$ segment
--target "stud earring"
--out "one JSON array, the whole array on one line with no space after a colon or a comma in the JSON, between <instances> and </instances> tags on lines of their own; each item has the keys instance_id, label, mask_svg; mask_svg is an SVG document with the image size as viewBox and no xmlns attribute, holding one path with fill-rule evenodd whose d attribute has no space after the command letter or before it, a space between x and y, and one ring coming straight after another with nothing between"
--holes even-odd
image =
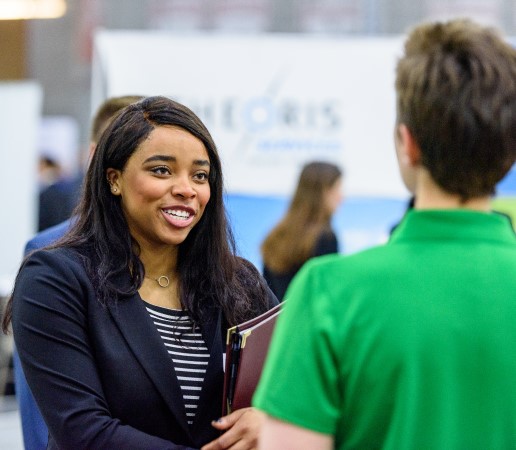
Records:
<instances>
[{"instance_id":1,"label":"stud earring","mask_svg":"<svg viewBox=\"0 0 516 450\"><path fill-rule=\"evenodd\" d=\"M115 187L113 187L112 190L113 193L115 193L119 190Z\"/></svg>"}]
</instances>

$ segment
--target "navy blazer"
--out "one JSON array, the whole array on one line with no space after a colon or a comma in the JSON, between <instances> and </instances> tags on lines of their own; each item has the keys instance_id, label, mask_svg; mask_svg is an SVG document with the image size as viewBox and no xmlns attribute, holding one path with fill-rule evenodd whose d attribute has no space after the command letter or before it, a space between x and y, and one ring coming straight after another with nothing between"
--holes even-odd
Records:
<instances>
[{"instance_id":1,"label":"navy blazer","mask_svg":"<svg viewBox=\"0 0 516 450\"><path fill-rule=\"evenodd\" d=\"M200 447L220 435L209 423L221 415L223 374L223 336L225 332L221 310L215 309L201 324L201 329L210 357L197 413L192 427L187 425L182 395L173 364L157 330L138 294L130 295L105 306L99 302L78 254L74 249L40 250L31 255L19 274L13 295L13 328L15 341L26 377L49 429L48 449L159 449L182 450ZM129 286L129 274L116 280L121 287ZM269 307L278 302L270 292Z\"/></svg>"}]
</instances>

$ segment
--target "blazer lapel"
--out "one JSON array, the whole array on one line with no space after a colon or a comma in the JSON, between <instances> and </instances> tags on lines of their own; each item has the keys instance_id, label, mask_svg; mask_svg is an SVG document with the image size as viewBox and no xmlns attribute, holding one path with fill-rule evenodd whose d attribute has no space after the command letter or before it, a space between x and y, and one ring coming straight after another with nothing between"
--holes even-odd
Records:
<instances>
[{"instance_id":1,"label":"blazer lapel","mask_svg":"<svg viewBox=\"0 0 516 450\"><path fill-rule=\"evenodd\" d=\"M203 386L200 396L199 408L196 414L192 428L192 433L196 436L206 433L206 424L220 417L222 409L223 363L223 351L221 332L222 312L218 308L207 320L203 321L201 328L201 332L210 356ZM214 439L214 436L209 437ZM216 435L216 432L212 434Z\"/></svg>"},{"instance_id":2,"label":"blazer lapel","mask_svg":"<svg viewBox=\"0 0 516 450\"><path fill-rule=\"evenodd\" d=\"M109 304L110 313L134 354L166 402L187 436L192 437L187 423L183 397L176 376L172 361L150 316L146 310L144 304L139 295L135 294L121 299L114 304Z\"/></svg>"}]
</instances>

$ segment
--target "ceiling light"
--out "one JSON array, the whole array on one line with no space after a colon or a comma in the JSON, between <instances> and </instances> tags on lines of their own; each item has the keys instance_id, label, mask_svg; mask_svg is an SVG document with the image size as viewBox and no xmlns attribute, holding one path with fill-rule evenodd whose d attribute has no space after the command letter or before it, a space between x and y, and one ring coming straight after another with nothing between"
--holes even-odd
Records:
<instances>
[{"instance_id":1,"label":"ceiling light","mask_svg":"<svg viewBox=\"0 0 516 450\"><path fill-rule=\"evenodd\" d=\"M66 0L0 0L0 20L40 19L45 19L62 17L66 11Z\"/></svg>"}]
</instances>

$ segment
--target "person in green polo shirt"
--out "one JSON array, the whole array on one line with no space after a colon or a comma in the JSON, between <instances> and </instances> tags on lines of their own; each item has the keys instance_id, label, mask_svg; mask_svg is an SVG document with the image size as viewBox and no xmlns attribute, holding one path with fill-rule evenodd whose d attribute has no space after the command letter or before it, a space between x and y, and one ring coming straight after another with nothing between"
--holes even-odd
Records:
<instances>
[{"instance_id":1,"label":"person in green polo shirt","mask_svg":"<svg viewBox=\"0 0 516 450\"><path fill-rule=\"evenodd\" d=\"M516 51L494 30L466 20L420 24L409 35L396 69L397 117L395 128L395 143L401 176L415 198L414 208L408 211L387 244L346 256L325 256L309 261L297 275L286 293L286 305L278 321L262 377L253 400L254 406L267 413L259 444L261 450L381 449L404 450L477 450L516 449L516 238L508 217L491 211L490 200L496 185L516 161Z\"/></svg>"}]
</instances>

